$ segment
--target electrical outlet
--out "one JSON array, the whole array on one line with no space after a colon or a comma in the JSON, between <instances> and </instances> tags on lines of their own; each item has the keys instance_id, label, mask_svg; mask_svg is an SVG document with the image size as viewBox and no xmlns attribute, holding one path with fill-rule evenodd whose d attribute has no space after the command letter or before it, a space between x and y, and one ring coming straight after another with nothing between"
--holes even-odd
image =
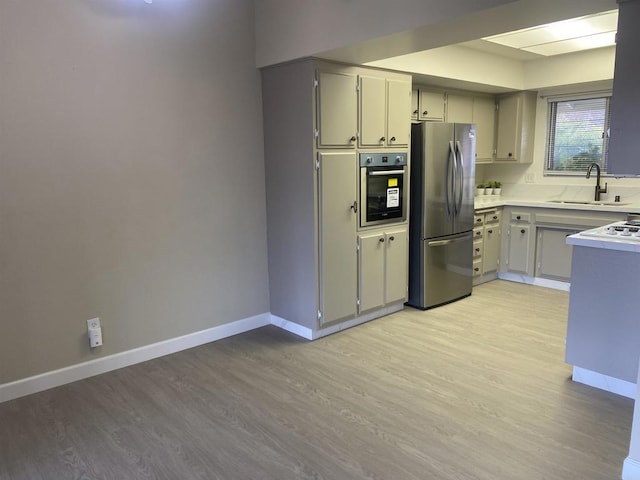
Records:
<instances>
[{"instance_id":1,"label":"electrical outlet","mask_svg":"<svg viewBox=\"0 0 640 480\"><path fill-rule=\"evenodd\" d=\"M87 326L88 330L101 328L100 321L100 319L98 318L95 318L87 320Z\"/></svg>"},{"instance_id":2,"label":"electrical outlet","mask_svg":"<svg viewBox=\"0 0 640 480\"><path fill-rule=\"evenodd\" d=\"M87 320L88 337L89 337L90 345L91 349L102 345L102 332L99 318L95 318Z\"/></svg>"}]
</instances>

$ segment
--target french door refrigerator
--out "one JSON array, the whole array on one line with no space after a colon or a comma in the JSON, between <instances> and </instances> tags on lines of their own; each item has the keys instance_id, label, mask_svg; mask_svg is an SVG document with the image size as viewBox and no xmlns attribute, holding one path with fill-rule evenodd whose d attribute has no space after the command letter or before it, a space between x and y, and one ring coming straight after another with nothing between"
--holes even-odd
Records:
<instances>
[{"instance_id":1,"label":"french door refrigerator","mask_svg":"<svg viewBox=\"0 0 640 480\"><path fill-rule=\"evenodd\" d=\"M437 123L426 122L412 125L411 138L409 281L409 305L422 309L432 308L471 295L472 286L474 193L475 174L475 124Z\"/></svg>"}]
</instances>

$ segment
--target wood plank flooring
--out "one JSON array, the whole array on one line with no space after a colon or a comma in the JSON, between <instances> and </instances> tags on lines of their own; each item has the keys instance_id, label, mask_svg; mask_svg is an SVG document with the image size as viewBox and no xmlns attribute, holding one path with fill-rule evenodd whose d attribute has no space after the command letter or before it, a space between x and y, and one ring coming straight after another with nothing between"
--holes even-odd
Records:
<instances>
[{"instance_id":1,"label":"wood plank flooring","mask_svg":"<svg viewBox=\"0 0 640 480\"><path fill-rule=\"evenodd\" d=\"M623 460L628 452L633 405L631 400L571 382L571 368L563 362L568 299L567 293L499 280L476 287L470 298L427 312L410 309L313 342L307 342L272 326L20 399L0 404L0 479L325 479L562 480L619 479Z\"/></svg>"}]
</instances>

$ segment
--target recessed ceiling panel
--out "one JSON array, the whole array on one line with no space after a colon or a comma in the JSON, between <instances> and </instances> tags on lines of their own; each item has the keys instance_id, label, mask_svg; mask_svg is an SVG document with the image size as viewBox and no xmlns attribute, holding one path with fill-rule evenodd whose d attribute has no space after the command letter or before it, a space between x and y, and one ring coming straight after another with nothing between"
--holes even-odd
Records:
<instances>
[{"instance_id":1,"label":"recessed ceiling panel","mask_svg":"<svg viewBox=\"0 0 640 480\"><path fill-rule=\"evenodd\" d=\"M571 19L531 28L482 38L484 40L519 49L544 55L554 55L615 44L615 34L617 27L617 10ZM606 38L608 43L603 43Z\"/></svg>"}]
</instances>

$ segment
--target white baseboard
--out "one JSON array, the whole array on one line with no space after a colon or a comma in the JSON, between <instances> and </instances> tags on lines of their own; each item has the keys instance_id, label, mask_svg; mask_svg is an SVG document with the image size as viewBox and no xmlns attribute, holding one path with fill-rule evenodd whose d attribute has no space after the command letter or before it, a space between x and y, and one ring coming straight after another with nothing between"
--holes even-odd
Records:
<instances>
[{"instance_id":1,"label":"white baseboard","mask_svg":"<svg viewBox=\"0 0 640 480\"><path fill-rule=\"evenodd\" d=\"M125 367L208 343L271 324L271 317L268 312L258 315L190 334L89 361L0 385L0 403L17 398Z\"/></svg>"},{"instance_id":2,"label":"white baseboard","mask_svg":"<svg viewBox=\"0 0 640 480\"><path fill-rule=\"evenodd\" d=\"M538 277L534 277L506 272L499 272L498 278L509 281L517 282L559 290L568 291L570 290L570 283L562 281L547 279Z\"/></svg>"},{"instance_id":3,"label":"white baseboard","mask_svg":"<svg viewBox=\"0 0 640 480\"><path fill-rule=\"evenodd\" d=\"M640 480L640 462L629 457L624 460L622 474L622 480Z\"/></svg>"},{"instance_id":4,"label":"white baseboard","mask_svg":"<svg viewBox=\"0 0 640 480\"><path fill-rule=\"evenodd\" d=\"M609 376L580 367L574 366L573 369L572 380L576 382L580 383L623 396L632 399L636 399L636 384Z\"/></svg>"},{"instance_id":5,"label":"white baseboard","mask_svg":"<svg viewBox=\"0 0 640 480\"><path fill-rule=\"evenodd\" d=\"M314 340L314 333L312 329L303 326L299 324L282 318L278 316L272 314L270 323L275 326L295 334L308 340Z\"/></svg>"},{"instance_id":6,"label":"white baseboard","mask_svg":"<svg viewBox=\"0 0 640 480\"><path fill-rule=\"evenodd\" d=\"M404 304L399 302L374 311L343 322L316 330L311 329L294 322L287 320L272 314L271 317L271 324L309 340L313 340L344 330L386 315L400 311L404 308Z\"/></svg>"}]
</instances>

